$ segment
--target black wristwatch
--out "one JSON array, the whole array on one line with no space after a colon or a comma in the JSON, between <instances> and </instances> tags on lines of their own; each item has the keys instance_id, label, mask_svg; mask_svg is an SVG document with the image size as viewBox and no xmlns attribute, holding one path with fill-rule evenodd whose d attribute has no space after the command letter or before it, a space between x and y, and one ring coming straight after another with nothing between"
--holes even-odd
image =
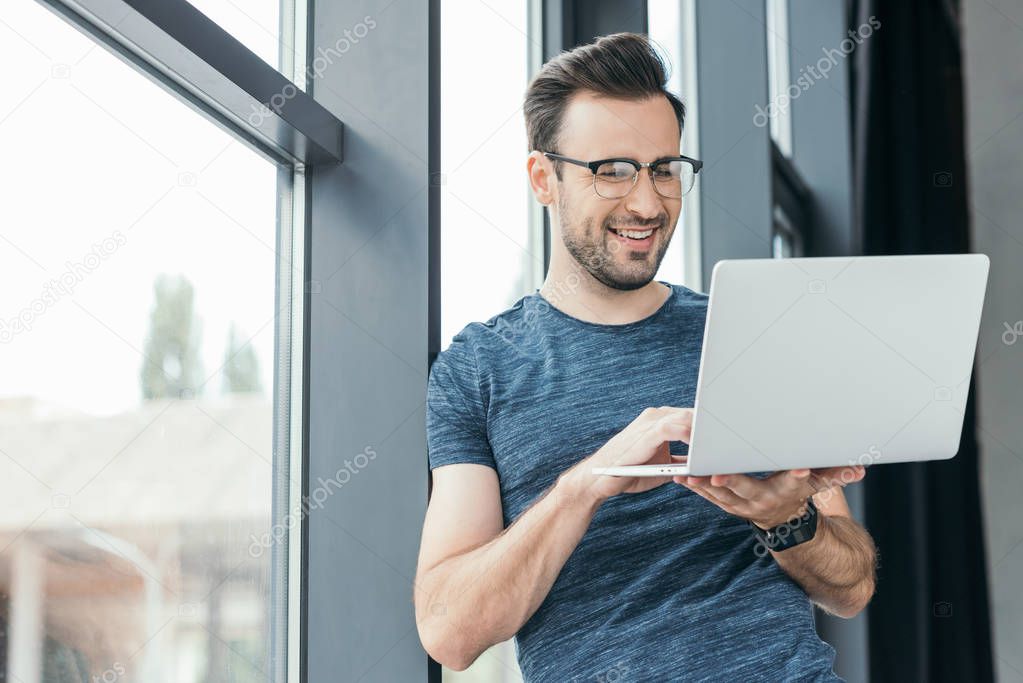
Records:
<instances>
[{"instance_id":1,"label":"black wristwatch","mask_svg":"<svg viewBox=\"0 0 1023 683\"><path fill-rule=\"evenodd\" d=\"M818 511L811 498L807 498L805 511L802 515L793 518L789 521L766 530L761 529L752 522L748 521L756 540L755 552L760 556L764 556L770 551L783 551L813 539L817 528Z\"/></svg>"}]
</instances>

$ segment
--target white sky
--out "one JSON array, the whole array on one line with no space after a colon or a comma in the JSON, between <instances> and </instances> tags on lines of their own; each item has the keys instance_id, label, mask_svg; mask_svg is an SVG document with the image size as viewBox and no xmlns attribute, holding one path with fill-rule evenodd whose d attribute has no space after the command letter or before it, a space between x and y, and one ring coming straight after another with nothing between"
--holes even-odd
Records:
<instances>
[{"instance_id":1,"label":"white sky","mask_svg":"<svg viewBox=\"0 0 1023 683\"><path fill-rule=\"evenodd\" d=\"M0 63L6 64L0 98L0 143L6 163L0 165L3 211L0 221L0 319L9 321L40 296L47 281L61 276L68 261L81 262L95 244L120 231L127 241L78 283L73 293L33 317L33 328L0 345L0 397L29 395L95 415L131 409L140 399L139 375L156 273L183 273L195 285L197 314L201 318L203 367L206 377L222 365L229 323L234 319L246 336L253 335L265 390L272 388L276 180L275 167L32 0L14 0L0 5ZM229 2L196 2L269 62L276 63L277 2L246 3L247 17L231 11ZM207 396L220 393L219 376L207 385Z\"/></svg>"}]
</instances>

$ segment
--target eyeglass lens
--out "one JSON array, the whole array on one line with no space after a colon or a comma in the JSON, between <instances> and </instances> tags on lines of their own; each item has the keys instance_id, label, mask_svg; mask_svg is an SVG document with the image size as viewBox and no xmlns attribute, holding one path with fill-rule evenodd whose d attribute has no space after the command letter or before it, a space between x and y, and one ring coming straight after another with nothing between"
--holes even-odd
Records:
<instances>
[{"instance_id":1,"label":"eyeglass lens","mask_svg":"<svg viewBox=\"0 0 1023 683\"><path fill-rule=\"evenodd\" d=\"M695 181L694 167L688 161L674 160L660 163L650 168L651 175L655 189L661 195L668 198L680 198L692 188ZM636 181L637 170L632 164L622 161L606 162L598 167L594 177L594 186L598 195L605 198L621 198L628 194Z\"/></svg>"}]
</instances>

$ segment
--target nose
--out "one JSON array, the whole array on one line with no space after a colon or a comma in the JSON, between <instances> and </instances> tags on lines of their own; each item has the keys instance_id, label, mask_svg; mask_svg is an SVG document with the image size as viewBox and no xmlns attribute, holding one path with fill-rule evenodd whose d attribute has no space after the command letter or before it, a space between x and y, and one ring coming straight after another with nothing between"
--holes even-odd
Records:
<instances>
[{"instance_id":1,"label":"nose","mask_svg":"<svg viewBox=\"0 0 1023 683\"><path fill-rule=\"evenodd\" d=\"M654 190L650 168L643 168L636 179L636 183L632 190L626 197L625 208L631 213L642 219L650 220L655 218L665 211L661 196Z\"/></svg>"}]
</instances>

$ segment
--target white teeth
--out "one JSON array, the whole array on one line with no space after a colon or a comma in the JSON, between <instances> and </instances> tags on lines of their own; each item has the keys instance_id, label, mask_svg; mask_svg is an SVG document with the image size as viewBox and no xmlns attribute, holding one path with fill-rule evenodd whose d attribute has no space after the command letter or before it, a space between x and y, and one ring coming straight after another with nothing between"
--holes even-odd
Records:
<instances>
[{"instance_id":1,"label":"white teeth","mask_svg":"<svg viewBox=\"0 0 1023 683\"><path fill-rule=\"evenodd\" d=\"M636 239L644 239L652 234L653 228L645 231L617 230L616 231L617 233L624 236Z\"/></svg>"}]
</instances>

